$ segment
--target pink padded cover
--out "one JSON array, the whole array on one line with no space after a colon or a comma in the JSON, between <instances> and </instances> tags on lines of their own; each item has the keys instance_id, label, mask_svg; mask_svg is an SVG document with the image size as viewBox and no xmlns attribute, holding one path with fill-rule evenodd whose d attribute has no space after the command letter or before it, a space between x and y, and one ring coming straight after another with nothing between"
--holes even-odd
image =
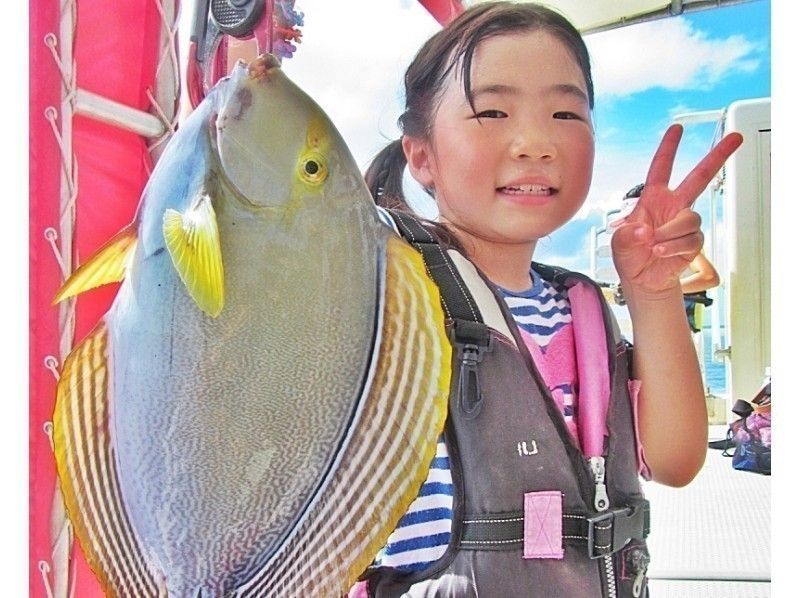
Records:
<instances>
[{"instance_id":1,"label":"pink padded cover","mask_svg":"<svg viewBox=\"0 0 800 598\"><path fill-rule=\"evenodd\" d=\"M562 543L562 495L560 491L543 491L524 493L524 536L523 557L527 559L542 558L550 558L561 559L564 555Z\"/></svg>"}]
</instances>

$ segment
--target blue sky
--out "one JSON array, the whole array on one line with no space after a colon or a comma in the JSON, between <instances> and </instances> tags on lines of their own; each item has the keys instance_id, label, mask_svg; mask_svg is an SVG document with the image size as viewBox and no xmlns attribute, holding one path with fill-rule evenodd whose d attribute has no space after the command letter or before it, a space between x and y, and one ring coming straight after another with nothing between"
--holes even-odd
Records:
<instances>
[{"instance_id":1,"label":"blue sky","mask_svg":"<svg viewBox=\"0 0 800 598\"><path fill-rule=\"evenodd\" d=\"M602 224L602 213L613 206L630 187L642 181L658 141L676 113L725 108L733 100L770 96L770 1L756 0L730 7L704 11L586 36L592 59L597 98L594 116L597 135L597 154L593 184L584 208L572 222L538 244L536 259L584 271L588 269L589 228ZM326 110L343 135L362 168L387 141L400 135L394 123L402 110L402 75L416 50L439 26L416 0L387 0L365 3L354 0L296 0L296 8L306 13L303 41L294 57L284 61L284 70ZM710 147L714 125L689 125L678 155L673 180L678 182ZM696 207L703 214L702 198Z\"/></svg>"}]
</instances>

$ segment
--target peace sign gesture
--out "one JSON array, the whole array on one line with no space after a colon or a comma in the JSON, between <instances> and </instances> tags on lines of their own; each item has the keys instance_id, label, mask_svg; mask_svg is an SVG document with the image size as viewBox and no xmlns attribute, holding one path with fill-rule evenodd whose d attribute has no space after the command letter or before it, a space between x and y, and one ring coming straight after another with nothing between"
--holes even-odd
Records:
<instances>
[{"instance_id":1,"label":"peace sign gesture","mask_svg":"<svg viewBox=\"0 0 800 598\"><path fill-rule=\"evenodd\" d=\"M702 248L703 242L699 215L690 208L730 155L741 145L743 138L738 132L727 135L697 164L676 189L670 190L668 185L683 128L679 125L672 125L666 132L653 158L641 196L632 212L627 216L612 238L612 247L614 262L621 280L636 289L648 293L659 293L675 287L682 272Z\"/></svg>"}]
</instances>

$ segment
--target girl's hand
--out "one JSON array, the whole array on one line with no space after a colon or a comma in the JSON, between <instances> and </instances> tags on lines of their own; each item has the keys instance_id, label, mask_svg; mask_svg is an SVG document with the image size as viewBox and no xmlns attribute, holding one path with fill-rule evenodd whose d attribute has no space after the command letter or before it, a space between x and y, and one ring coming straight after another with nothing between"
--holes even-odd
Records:
<instances>
[{"instance_id":1,"label":"girl's hand","mask_svg":"<svg viewBox=\"0 0 800 598\"><path fill-rule=\"evenodd\" d=\"M613 259L623 286L631 290L657 296L679 286L679 276L702 248L703 242L699 215L691 209L692 205L730 155L741 145L743 138L738 132L726 135L695 167L675 190L669 190L668 185L682 131L682 125L672 125L666 132L653 158L641 196L632 212L628 215L612 237Z\"/></svg>"}]
</instances>

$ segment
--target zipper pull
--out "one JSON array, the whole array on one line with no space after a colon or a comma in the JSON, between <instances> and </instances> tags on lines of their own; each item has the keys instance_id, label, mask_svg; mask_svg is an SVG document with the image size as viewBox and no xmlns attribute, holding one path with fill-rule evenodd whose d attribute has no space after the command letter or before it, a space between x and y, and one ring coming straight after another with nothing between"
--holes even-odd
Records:
<instances>
[{"instance_id":1,"label":"zipper pull","mask_svg":"<svg viewBox=\"0 0 800 598\"><path fill-rule=\"evenodd\" d=\"M469 344L465 344L460 350L459 388L461 408L467 418L472 419L478 415L482 406L483 400L478 373L478 362L481 361L481 355L479 349L476 345Z\"/></svg>"},{"instance_id":2,"label":"zipper pull","mask_svg":"<svg viewBox=\"0 0 800 598\"><path fill-rule=\"evenodd\" d=\"M644 580L649 563L649 556L646 551L637 548L631 550L628 556L631 570L636 572L632 588L632 597L637 598L641 595Z\"/></svg>"},{"instance_id":3,"label":"zipper pull","mask_svg":"<svg viewBox=\"0 0 800 598\"><path fill-rule=\"evenodd\" d=\"M646 569L642 569L636 576L633 583L632 590L632 594L633 598L639 598L642 590L644 578L646 573Z\"/></svg>"},{"instance_id":4,"label":"zipper pull","mask_svg":"<svg viewBox=\"0 0 800 598\"><path fill-rule=\"evenodd\" d=\"M595 487L594 506L597 511L606 511L610 505L605 483L605 460L603 456L589 457L589 464L594 477Z\"/></svg>"}]
</instances>

